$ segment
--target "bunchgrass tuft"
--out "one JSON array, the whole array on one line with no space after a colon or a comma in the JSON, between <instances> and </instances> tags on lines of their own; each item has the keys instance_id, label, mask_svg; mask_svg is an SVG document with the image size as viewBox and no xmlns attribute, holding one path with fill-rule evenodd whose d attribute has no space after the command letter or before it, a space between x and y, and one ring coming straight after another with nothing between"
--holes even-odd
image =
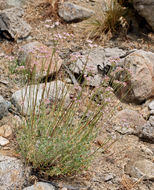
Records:
<instances>
[{"instance_id":1,"label":"bunchgrass tuft","mask_svg":"<svg viewBox=\"0 0 154 190\"><path fill-rule=\"evenodd\" d=\"M88 38L95 39L104 40L108 39L112 37L113 33L117 32L118 29L121 21L120 22L121 17L123 17L126 12L126 10L116 1L118 0L106 0L103 8L103 5L101 5L102 7L98 9L96 13L92 18L87 21L86 26L85 25L86 30L85 30L88 35Z\"/></svg>"}]
</instances>

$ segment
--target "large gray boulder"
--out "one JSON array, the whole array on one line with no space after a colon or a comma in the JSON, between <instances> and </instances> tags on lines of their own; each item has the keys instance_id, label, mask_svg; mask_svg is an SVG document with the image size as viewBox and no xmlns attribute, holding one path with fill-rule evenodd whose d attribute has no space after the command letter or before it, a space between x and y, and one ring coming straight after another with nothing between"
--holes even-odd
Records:
<instances>
[{"instance_id":1,"label":"large gray boulder","mask_svg":"<svg viewBox=\"0 0 154 190\"><path fill-rule=\"evenodd\" d=\"M22 186L26 183L27 177L28 179L29 173L31 171L26 171L24 166L21 161L14 157L12 157L4 156L0 154L0 190L9 190L22 189Z\"/></svg>"},{"instance_id":2,"label":"large gray boulder","mask_svg":"<svg viewBox=\"0 0 154 190\"><path fill-rule=\"evenodd\" d=\"M15 8L6 9L1 11L0 12L0 31L5 32L7 32L10 37L11 38L17 40L17 39L21 39L25 38L30 34L31 30L31 26L24 21L22 17L23 17L24 11L20 8L15 7Z\"/></svg>"},{"instance_id":3,"label":"large gray boulder","mask_svg":"<svg viewBox=\"0 0 154 190\"><path fill-rule=\"evenodd\" d=\"M34 103L36 100L36 104L35 108L36 114L39 110L39 108L42 100L48 102L48 101L50 102L46 104L50 104L52 102L59 101L63 99L64 99L65 103L65 105L68 105L70 102L70 98L67 87L65 85L62 81L52 81L54 82L47 83L45 88L45 84L40 84L28 86L22 89L15 92L12 96L12 102L18 109L20 111L25 115L27 114L29 115L33 109L34 107ZM44 90L44 95L43 100L42 97L43 92Z\"/></svg>"},{"instance_id":4,"label":"large gray boulder","mask_svg":"<svg viewBox=\"0 0 154 190\"><path fill-rule=\"evenodd\" d=\"M148 23L152 28L154 31L154 0L133 0L133 5L134 7L141 16L145 18Z\"/></svg>"},{"instance_id":5,"label":"large gray boulder","mask_svg":"<svg viewBox=\"0 0 154 190\"><path fill-rule=\"evenodd\" d=\"M93 11L86 8L84 8L80 6L74 4L70 2L64 2L63 5L62 3L60 7L59 5L59 9L58 12L59 16L65 20L67 22L78 21L82 21L80 20L86 19L92 16L94 13Z\"/></svg>"}]
</instances>

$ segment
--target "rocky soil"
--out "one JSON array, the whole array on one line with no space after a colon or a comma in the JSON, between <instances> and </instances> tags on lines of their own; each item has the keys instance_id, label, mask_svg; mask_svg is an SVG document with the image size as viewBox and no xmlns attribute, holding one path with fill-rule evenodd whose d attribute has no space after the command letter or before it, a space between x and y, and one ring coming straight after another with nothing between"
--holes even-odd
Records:
<instances>
[{"instance_id":1,"label":"rocky soil","mask_svg":"<svg viewBox=\"0 0 154 190\"><path fill-rule=\"evenodd\" d=\"M10 190L21 189L26 190L41 189L52 190L56 189L69 190L150 190L154 189L154 96L154 35L152 30L143 33L141 28L139 31L117 36L105 42L89 40L85 34L85 30L84 25L89 17L96 14L99 7L103 5L101 0L69 0L69 4L62 4L59 11L60 18L53 12L50 5L44 0L22 0L0 1L0 190ZM23 68L23 61L30 69L37 64L37 77L39 80L40 74L40 65L42 61L42 54L47 54L56 47L56 55L54 59L55 66L51 67L50 72L51 75L58 71L58 78L59 98L61 98L61 89L65 82L72 87L72 92L78 83L75 77L84 72L83 78L87 79L87 93L91 93L90 89L101 88L101 83L105 80L107 73L106 69L114 62L117 68L128 69L131 77L126 81L125 85L118 94L112 92L108 100L108 104L103 112L103 116L99 122L100 132L92 146L99 148L95 158L87 170L73 176L62 177L49 179L40 177L35 173L31 172L30 168L24 164L20 157L15 150L16 143L15 138L15 129L20 126L24 117L20 114L22 102L21 89L25 87L27 81L24 75L20 72ZM141 1L134 1L136 8L140 15L144 16L143 10L141 10ZM49 97L54 101L55 97L54 90L54 81L48 80L52 87ZM148 18L147 13L145 18L149 23L149 27L154 27L151 15ZM75 3L75 11L67 13L71 5L70 3ZM131 90L121 102L121 98L131 87ZM47 67L50 62L51 54L45 61ZM103 98L100 93L100 98L94 100L99 103ZM70 99L70 94L67 94L67 99L66 106ZM42 76L46 76L47 68L46 66ZM27 102L24 102L24 109L27 110ZM84 64L88 55L88 59L86 68ZM153 6L152 0L147 2ZM39 91L41 95L43 83ZM39 54L36 50L42 48ZM144 4L147 12L148 5ZM26 101L30 98L27 94ZM121 77L115 78L120 81ZM39 98L37 102L39 107ZM107 144L103 145L108 140Z\"/></svg>"}]
</instances>

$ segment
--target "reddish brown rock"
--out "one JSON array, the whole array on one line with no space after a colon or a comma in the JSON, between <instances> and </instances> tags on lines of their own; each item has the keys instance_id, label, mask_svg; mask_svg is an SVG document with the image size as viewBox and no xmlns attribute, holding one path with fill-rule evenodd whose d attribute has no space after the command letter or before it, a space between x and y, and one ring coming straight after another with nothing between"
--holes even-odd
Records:
<instances>
[{"instance_id":1,"label":"reddish brown rock","mask_svg":"<svg viewBox=\"0 0 154 190\"><path fill-rule=\"evenodd\" d=\"M154 97L154 53L141 50L138 50L132 53L124 59L123 65L124 69L128 71L129 76L127 80L127 86L120 89L119 88L118 94L122 99L128 102L139 103L141 103L151 97Z\"/></svg>"},{"instance_id":2,"label":"reddish brown rock","mask_svg":"<svg viewBox=\"0 0 154 190\"><path fill-rule=\"evenodd\" d=\"M36 73L36 78L45 77L47 74L49 66L50 67L48 75L50 75L56 72L58 72L62 64L62 60L55 51L55 50L44 45L43 44L36 41L27 44L22 47L20 52L19 53L19 63L26 66L24 67L30 71L30 72L35 71Z\"/></svg>"}]
</instances>

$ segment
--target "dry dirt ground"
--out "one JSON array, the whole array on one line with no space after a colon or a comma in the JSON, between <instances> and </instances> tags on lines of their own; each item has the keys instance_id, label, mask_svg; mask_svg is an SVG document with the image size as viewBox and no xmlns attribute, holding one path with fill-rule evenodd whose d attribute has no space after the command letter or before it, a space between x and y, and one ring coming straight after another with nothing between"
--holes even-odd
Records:
<instances>
[{"instance_id":1,"label":"dry dirt ground","mask_svg":"<svg viewBox=\"0 0 154 190\"><path fill-rule=\"evenodd\" d=\"M152 156L146 154L143 150L143 146L153 149L152 145L141 141L135 135L122 135L114 131L114 117L117 112L126 108L128 108L139 111L145 118L148 114L144 106L138 106L122 103L113 95L112 100L104 112L103 118L100 122L100 133L96 141L94 146L100 148L94 160L88 170L78 175L64 178L52 179L52 181L63 187L65 184L68 188L76 190L80 187L80 189L99 190L132 190L130 189L139 190L150 190L154 189L154 184L151 183L153 182L140 180L136 183L128 176L124 172L124 165L130 160L137 160L140 158L146 158L153 160ZM84 33L84 29L79 27L83 23L67 24L62 22L57 18L50 17L50 6L43 0L38 0L36 1L30 0L25 7L25 18L32 27L32 32L30 37L26 40L15 42L10 42L6 41L0 42L0 47L6 55L15 55L20 46L28 42L36 40L42 42L48 46L54 46L55 36L58 34L64 36L67 32L66 39L61 38L58 40L57 50L65 55L69 49L76 51L88 48L87 46L86 37ZM107 47L117 47L125 49L142 49L154 52L154 47L153 42L154 36L150 33L147 37L130 35L126 37L120 38L103 43L98 41L97 44ZM12 93L21 88L20 77L10 73L9 64L7 57L3 57L0 62L0 93L4 98L9 99ZM75 0L74 3L96 10L101 0L92 1L80 0ZM61 23L53 29L48 29L47 24L56 22L57 20ZM8 123L11 122L11 115L3 120L2 120L0 124ZM8 154L12 154L11 146L7 148L10 150L0 150ZM108 139L112 139L105 146L101 147L101 145ZM33 176L32 179L41 180ZM111 181L106 179L111 177ZM44 179L49 182L49 179Z\"/></svg>"}]
</instances>

